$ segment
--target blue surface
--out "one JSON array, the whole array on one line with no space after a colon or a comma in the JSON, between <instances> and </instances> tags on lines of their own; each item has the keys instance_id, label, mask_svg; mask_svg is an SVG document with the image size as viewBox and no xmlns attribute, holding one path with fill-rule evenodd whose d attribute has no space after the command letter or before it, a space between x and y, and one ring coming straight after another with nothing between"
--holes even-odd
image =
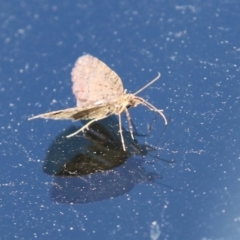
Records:
<instances>
[{"instance_id":1,"label":"blue surface","mask_svg":"<svg viewBox=\"0 0 240 240\"><path fill-rule=\"evenodd\" d=\"M0 144L1 160L0 190L0 239L182 239L240 239L240 194L239 190L240 166L239 90L240 86L240 14L240 6L238 1L231 0L209 1L120 1L116 2L82 1L44 1L5 1L0 3L0 114L1 136ZM86 203L60 203L53 195L55 183L61 180L67 182L69 178L58 178L44 173L43 166L47 151L53 140L66 129L73 125L81 125L67 121L47 121L43 120L27 121L28 117L41 113L75 106L75 100L71 92L70 72L76 59L85 53L89 53L105 62L119 74L127 90L134 92L156 76L158 71L163 75L159 81L140 94L158 108L162 109L171 121L165 133L162 119L158 117L149 136L137 138L140 143L156 146L160 149L154 153L165 159L176 159L176 164L169 164L150 156L133 155L125 162L126 168L134 169L142 176L153 171L162 177L151 181L144 180L126 182L126 191L122 191L119 196L111 198L98 198L97 189L94 201ZM145 133L157 115L144 108L139 107L130 111L138 132ZM102 187L110 185L105 178L106 183Z\"/></svg>"}]
</instances>

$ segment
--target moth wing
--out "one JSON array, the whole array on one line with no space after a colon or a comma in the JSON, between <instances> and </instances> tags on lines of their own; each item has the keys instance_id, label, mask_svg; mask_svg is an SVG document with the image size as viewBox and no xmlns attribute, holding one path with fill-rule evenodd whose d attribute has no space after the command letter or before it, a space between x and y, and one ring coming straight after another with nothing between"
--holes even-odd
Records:
<instances>
[{"instance_id":1,"label":"moth wing","mask_svg":"<svg viewBox=\"0 0 240 240\"><path fill-rule=\"evenodd\" d=\"M75 117L77 113L81 112L81 109L77 108L70 108L62 110L54 111L37 115L30 118L27 120L31 120L39 118L52 119L58 120L69 119L76 119Z\"/></svg>"},{"instance_id":2,"label":"moth wing","mask_svg":"<svg viewBox=\"0 0 240 240\"><path fill-rule=\"evenodd\" d=\"M29 120L40 118L50 119L59 120L65 120L69 119L74 120L81 120L79 119L85 120L106 117L114 113L114 109L115 109L114 105L108 105L102 104L102 105L91 107L86 108L82 108L78 107L55 111L34 116L28 119Z\"/></svg>"},{"instance_id":3,"label":"moth wing","mask_svg":"<svg viewBox=\"0 0 240 240\"><path fill-rule=\"evenodd\" d=\"M122 82L119 76L111 69L104 63L98 59L90 55L84 55L77 60L73 69L71 73L73 85L72 89L77 101L77 106L81 107L88 104L89 100L92 101L97 101L103 99L109 102L114 99L118 96L123 94L124 91Z\"/></svg>"}]
</instances>

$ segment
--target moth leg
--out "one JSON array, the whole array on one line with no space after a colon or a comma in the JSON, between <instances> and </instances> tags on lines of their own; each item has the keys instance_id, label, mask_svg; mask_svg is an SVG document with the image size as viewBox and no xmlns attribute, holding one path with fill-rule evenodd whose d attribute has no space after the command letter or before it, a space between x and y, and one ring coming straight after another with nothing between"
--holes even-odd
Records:
<instances>
[{"instance_id":1,"label":"moth leg","mask_svg":"<svg viewBox=\"0 0 240 240\"><path fill-rule=\"evenodd\" d=\"M129 129L132 139L134 139L133 132L133 128L131 118L129 112L127 108L125 108L125 111L127 118L129 126Z\"/></svg>"},{"instance_id":2,"label":"moth leg","mask_svg":"<svg viewBox=\"0 0 240 240\"><path fill-rule=\"evenodd\" d=\"M123 136L122 131L122 125L121 118L121 114L118 114L119 120L119 131L121 138L122 146L124 151L126 151L126 149Z\"/></svg>"},{"instance_id":3,"label":"moth leg","mask_svg":"<svg viewBox=\"0 0 240 240\"><path fill-rule=\"evenodd\" d=\"M99 118L91 120L91 121L86 124L81 128L75 132L71 134L66 136L68 138L72 137L73 136L74 136L80 132L81 132L88 128L93 122L106 118L107 117L102 117L104 118Z\"/></svg>"}]
</instances>

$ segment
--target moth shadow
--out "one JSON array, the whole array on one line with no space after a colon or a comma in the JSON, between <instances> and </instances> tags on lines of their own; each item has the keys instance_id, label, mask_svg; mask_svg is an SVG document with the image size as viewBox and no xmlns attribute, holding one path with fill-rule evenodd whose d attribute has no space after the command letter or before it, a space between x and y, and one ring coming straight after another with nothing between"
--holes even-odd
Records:
<instances>
[{"instance_id":1,"label":"moth shadow","mask_svg":"<svg viewBox=\"0 0 240 240\"><path fill-rule=\"evenodd\" d=\"M154 172L148 172L143 166L145 162L143 158L136 158L140 155L146 155L149 151L147 145L140 145L137 141L132 139L129 132L123 129L123 134L127 149L126 151L123 150L121 140L118 131L118 119L111 115L110 117L99 121L92 124L84 134L80 134L71 138L65 138L68 134L75 131L77 128L72 126L58 136L56 138L50 146L47 152L43 167L43 171L50 175L54 175L54 182L50 192L51 199L56 202L63 203L86 203L108 199L122 195L129 191L137 184L144 182L152 182L162 177Z\"/></svg>"}]
</instances>

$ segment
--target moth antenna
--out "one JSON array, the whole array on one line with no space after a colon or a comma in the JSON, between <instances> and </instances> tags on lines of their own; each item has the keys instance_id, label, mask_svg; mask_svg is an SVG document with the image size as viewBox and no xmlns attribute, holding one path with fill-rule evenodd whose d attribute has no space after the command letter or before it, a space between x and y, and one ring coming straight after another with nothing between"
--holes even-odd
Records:
<instances>
[{"instance_id":1,"label":"moth antenna","mask_svg":"<svg viewBox=\"0 0 240 240\"><path fill-rule=\"evenodd\" d=\"M164 114L163 115L163 110L160 110L155 107L151 104L142 98L138 97L135 97L141 104L146 106L147 107L151 110L159 113L163 118L165 122L165 125L167 125L167 120Z\"/></svg>"},{"instance_id":2,"label":"moth antenna","mask_svg":"<svg viewBox=\"0 0 240 240\"><path fill-rule=\"evenodd\" d=\"M158 71L158 76L155 78L150 82L143 87L139 90L132 95L137 95L137 94L145 89L156 81L160 78L161 75Z\"/></svg>"}]
</instances>

